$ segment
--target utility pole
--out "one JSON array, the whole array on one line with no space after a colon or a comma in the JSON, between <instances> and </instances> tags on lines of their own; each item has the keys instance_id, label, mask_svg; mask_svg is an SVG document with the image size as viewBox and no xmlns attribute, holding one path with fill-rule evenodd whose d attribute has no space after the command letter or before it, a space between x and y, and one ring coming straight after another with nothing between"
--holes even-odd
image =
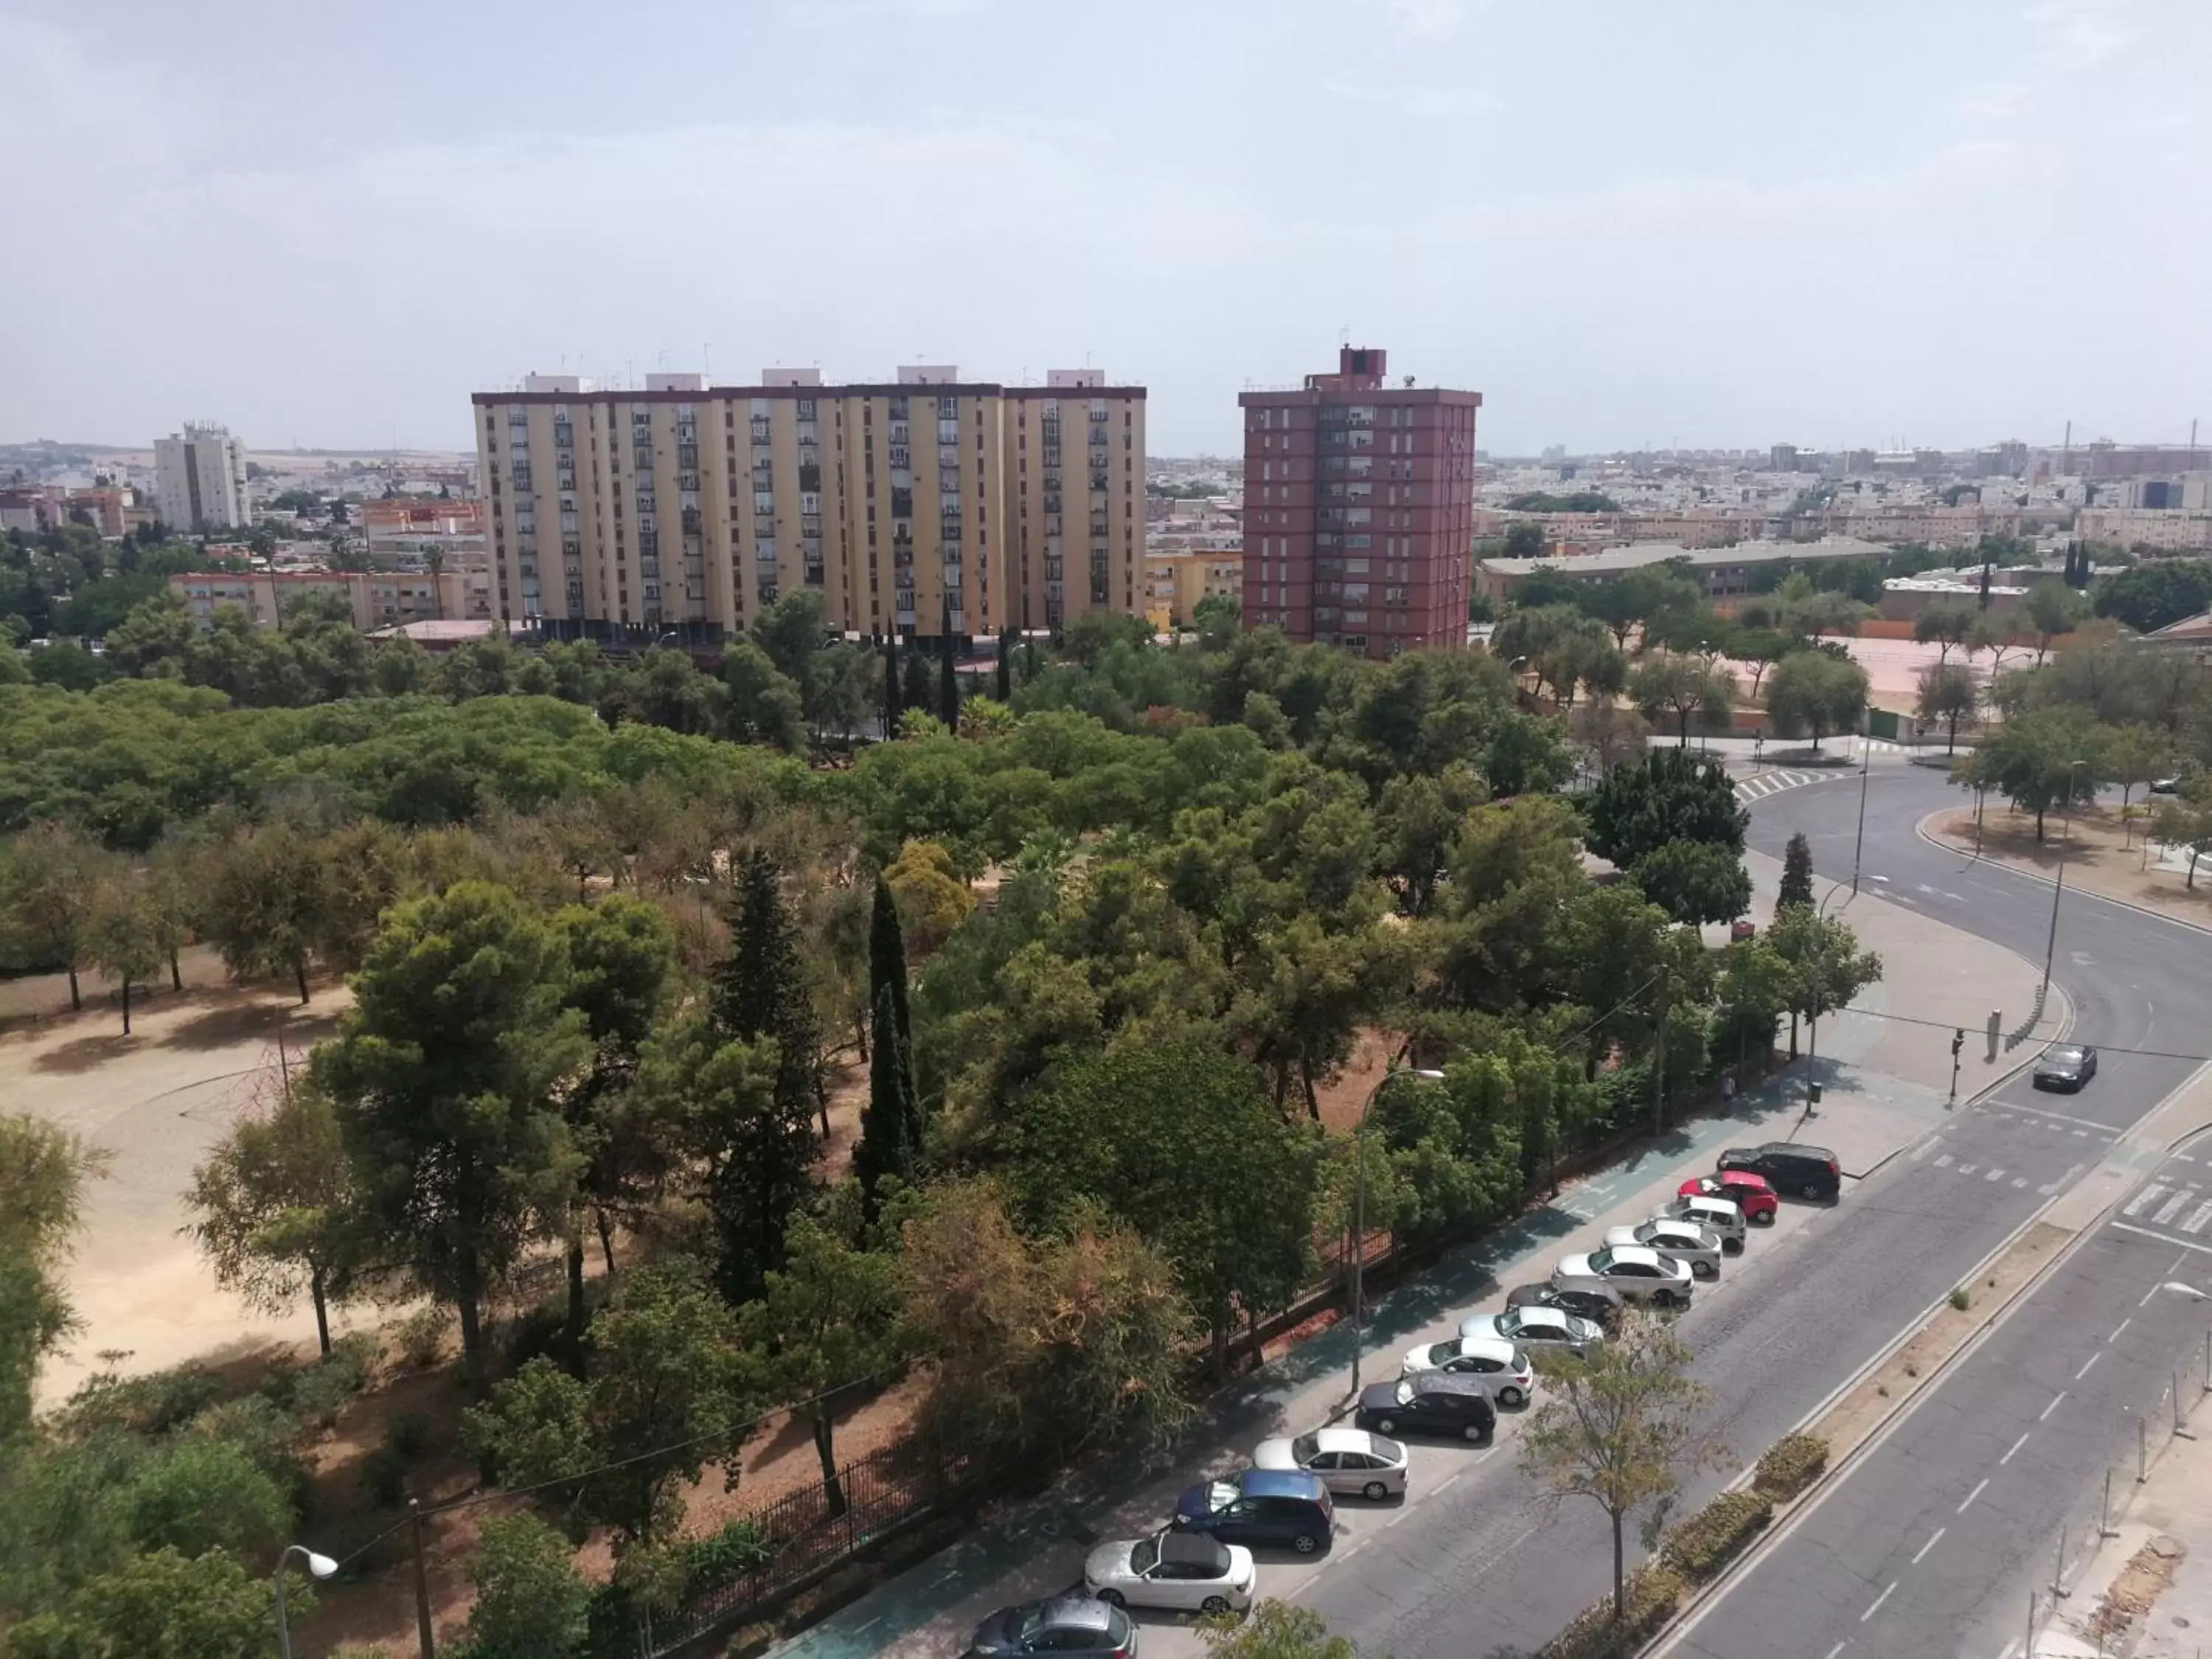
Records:
<instances>
[{"instance_id":1,"label":"utility pole","mask_svg":"<svg viewBox=\"0 0 2212 1659\"><path fill-rule=\"evenodd\" d=\"M1947 1105L1956 1106L1959 1079L1961 1064L1961 1055L1966 1038L1964 1029L1956 1027L1951 1046L1951 1055L1953 1062L1949 1095Z\"/></svg>"},{"instance_id":2,"label":"utility pole","mask_svg":"<svg viewBox=\"0 0 2212 1659\"><path fill-rule=\"evenodd\" d=\"M1862 790L1858 810L1851 890L1855 897L1859 893L1869 781L1870 776L1871 711L1863 720L1862 743Z\"/></svg>"},{"instance_id":3,"label":"utility pole","mask_svg":"<svg viewBox=\"0 0 2212 1659\"><path fill-rule=\"evenodd\" d=\"M434 1659L434 1644L428 1583L423 1539L424 1520L419 1499L410 1498L409 1504L412 1552L413 1578L417 1614L420 1659Z\"/></svg>"}]
</instances>

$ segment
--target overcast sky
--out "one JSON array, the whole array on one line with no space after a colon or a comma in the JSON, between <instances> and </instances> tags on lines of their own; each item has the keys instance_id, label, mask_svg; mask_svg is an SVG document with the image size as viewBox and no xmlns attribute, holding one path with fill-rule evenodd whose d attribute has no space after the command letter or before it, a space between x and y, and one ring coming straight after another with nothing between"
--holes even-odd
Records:
<instances>
[{"instance_id":1,"label":"overcast sky","mask_svg":"<svg viewBox=\"0 0 2212 1659\"><path fill-rule=\"evenodd\" d=\"M1006 380L1088 362L1147 387L1154 453L1233 447L1237 390L1330 366L1341 337L1389 349L1394 370L1483 392L1485 447L1981 443L2003 437L2185 441L2212 368L2212 5L2191 0L1048 0L298 1L0 0L0 435L142 444L189 416L222 420L254 447L466 444L469 393L562 367L605 378L665 366L743 382L767 364L818 363L831 379L876 378L917 359Z\"/></svg>"}]
</instances>

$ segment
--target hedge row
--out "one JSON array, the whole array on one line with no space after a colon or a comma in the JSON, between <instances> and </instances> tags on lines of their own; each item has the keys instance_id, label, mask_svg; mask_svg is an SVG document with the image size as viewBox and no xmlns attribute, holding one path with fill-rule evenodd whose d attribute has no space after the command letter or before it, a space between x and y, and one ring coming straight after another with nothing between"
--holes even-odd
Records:
<instances>
[{"instance_id":1,"label":"hedge row","mask_svg":"<svg viewBox=\"0 0 2212 1659\"><path fill-rule=\"evenodd\" d=\"M1776 1442L1757 1462L1753 1487L1778 1501L1786 1501L1800 1494L1821 1475L1826 1467L1829 1450L1826 1442L1818 1436L1794 1432Z\"/></svg>"},{"instance_id":2,"label":"hedge row","mask_svg":"<svg viewBox=\"0 0 2212 1659\"><path fill-rule=\"evenodd\" d=\"M1660 1553L1664 1566L1693 1585L1710 1582L1771 1519L1775 1500L1763 1492L1723 1491L1695 1515L1669 1530Z\"/></svg>"},{"instance_id":3,"label":"hedge row","mask_svg":"<svg viewBox=\"0 0 2212 1659\"><path fill-rule=\"evenodd\" d=\"M1616 1623L1610 1594L1581 1614L1539 1650L1539 1659L1629 1659L1670 1620L1688 1587L1682 1577L1663 1567L1647 1565L1636 1571L1627 1581L1623 1616Z\"/></svg>"}]
</instances>

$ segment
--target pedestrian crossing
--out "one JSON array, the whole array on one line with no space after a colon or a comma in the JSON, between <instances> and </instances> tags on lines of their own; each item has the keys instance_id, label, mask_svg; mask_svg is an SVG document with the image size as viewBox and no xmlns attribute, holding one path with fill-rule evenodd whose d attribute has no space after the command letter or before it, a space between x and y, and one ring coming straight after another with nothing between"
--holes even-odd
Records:
<instances>
[{"instance_id":1,"label":"pedestrian crossing","mask_svg":"<svg viewBox=\"0 0 2212 1659\"><path fill-rule=\"evenodd\" d=\"M2197 1182L2185 1178L2177 1184L2168 1182L2153 1182L2123 1206L2122 1217L2136 1224L2136 1230L2163 1229L2169 1234L2194 1238L2203 1236L2212 1223L2212 1200L2206 1200Z\"/></svg>"},{"instance_id":2,"label":"pedestrian crossing","mask_svg":"<svg viewBox=\"0 0 2212 1659\"><path fill-rule=\"evenodd\" d=\"M2039 1196L2051 1197L2071 1184L2087 1165L2085 1161L2076 1161L2057 1179L2036 1184L2013 1168L1982 1156L1969 1158L1951 1151L1937 1151L1938 1140L1923 1139L1907 1154L1907 1159L1966 1180L2024 1191L2033 1184ZM2111 1142L2116 1132L2087 1121L2027 1107L1998 1107L1989 1113L1990 1118L2033 1135L2041 1144L2046 1136L2087 1143ZM2212 1221L2212 1201L2203 1204L2204 1219L2198 1225ZM2092 1148L2084 1146L2085 1160Z\"/></svg>"},{"instance_id":3,"label":"pedestrian crossing","mask_svg":"<svg viewBox=\"0 0 2212 1659\"><path fill-rule=\"evenodd\" d=\"M1837 775L1833 773L1796 770L1765 771L1736 782L1733 787L1736 797L1747 805L1771 794Z\"/></svg>"}]
</instances>

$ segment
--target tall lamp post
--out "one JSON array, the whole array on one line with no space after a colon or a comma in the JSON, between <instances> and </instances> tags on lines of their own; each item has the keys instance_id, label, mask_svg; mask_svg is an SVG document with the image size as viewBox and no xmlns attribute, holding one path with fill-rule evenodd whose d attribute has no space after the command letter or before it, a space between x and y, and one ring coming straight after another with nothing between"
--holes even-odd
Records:
<instances>
[{"instance_id":1,"label":"tall lamp post","mask_svg":"<svg viewBox=\"0 0 2212 1659\"><path fill-rule=\"evenodd\" d=\"M1871 710L1863 718L1862 744L1862 790L1858 810L1853 871L1850 887L1854 896L1859 891L1869 781L1870 775L1871 733Z\"/></svg>"},{"instance_id":2,"label":"tall lamp post","mask_svg":"<svg viewBox=\"0 0 2212 1659\"><path fill-rule=\"evenodd\" d=\"M2067 775L2066 795L2062 818L2062 848L2055 878L2053 900L2041 989L2038 1000L2039 1005L2047 994L2054 968L2056 939L2066 861L2070 850L2070 813L2075 788L2075 772L2088 763L2086 759L2077 758L2069 763Z\"/></svg>"},{"instance_id":3,"label":"tall lamp post","mask_svg":"<svg viewBox=\"0 0 2212 1659\"><path fill-rule=\"evenodd\" d=\"M318 1580L327 1580L338 1571L338 1563L331 1559L297 1543L287 1547L280 1555L273 1577L276 1618L280 1659L293 1659L287 1620L284 1586L284 1567L289 1558L295 1554L301 1557L312 1576Z\"/></svg>"},{"instance_id":4,"label":"tall lamp post","mask_svg":"<svg viewBox=\"0 0 2212 1659\"><path fill-rule=\"evenodd\" d=\"M1351 1366L1351 1395L1355 1402L1359 1393L1364 1342L1364 1261L1366 1149L1368 1122L1372 1109L1383 1090L1395 1080L1407 1077L1429 1081L1443 1081L1445 1073L1436 1068L1407 1068L1392 1065L1370 1090L1361 1109L1355 1132L1356 1182L1350 1305L1353 1343Z\"/></svg>"}]
</instances>

